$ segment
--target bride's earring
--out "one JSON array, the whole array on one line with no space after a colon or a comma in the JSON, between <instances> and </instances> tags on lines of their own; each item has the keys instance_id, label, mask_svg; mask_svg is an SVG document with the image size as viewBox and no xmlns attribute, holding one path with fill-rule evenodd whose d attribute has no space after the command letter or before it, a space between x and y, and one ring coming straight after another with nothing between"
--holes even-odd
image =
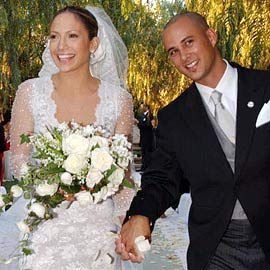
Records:
<instances>
[{"instance_id":1,"label":"bride's earring","mask_svg":"<svg viewBox=\"0 0 270 270\"><path fill-rule=\"evenodd\" d=\"M95 52L92 50L90 50L90 58L95 58Z\"/></svg>"}]
</instances>

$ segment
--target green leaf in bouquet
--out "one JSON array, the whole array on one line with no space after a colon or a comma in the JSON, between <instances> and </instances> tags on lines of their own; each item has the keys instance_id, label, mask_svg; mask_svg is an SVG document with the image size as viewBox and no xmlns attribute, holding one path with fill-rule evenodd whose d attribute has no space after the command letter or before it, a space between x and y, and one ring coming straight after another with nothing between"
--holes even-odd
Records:
<instances>
[{"instance_id":1,"label":"green leaf in bouquet","mask_svg":"<svg viewBox=\"0 0 270 270\"><path fill-rule=\"evenodd\" d=\"M25 191L24 193L24 197L27 201L28 200L31 198L31 192L27 191Z\"/></svg>"},{"instance_id":2,"label":"green leaf in bouquet","mask_svg":"<svg viewBox=\"0 0 270 270\"><path fill-rule=\"evenodd\" d=\"M4 186L8 194L10 191L10 189L12 186L17 184L20 185L20 182L16 179L12 179L14 180L4 180L3 186Z\"/></svg>"},{"instance_id":3,"label":"green leaf in bouquet","mask_svg":"<svg viewBox=\"0 0 270 270\"><path fill-rule=\"evenodd\" d=\"M68 193L74 194L79 192L81 190L81 186L79 185L69 186L65 185L61 185L61 189Z\"/></svg>"},{"instance_id":4,"label":"green leaf in bouquet","mask_svg":"<svg viewBox=\"0 0 270 270\"><path fill-rule=\"evenodd\" d=\"M53 138L60 142L61 144L62 142L62 135L60 131L56 128L55 127L51 133Z\"/></svg>"},{"instance_id":5,"label":"green leaf in bouquet","mask_svg":"<svg viewBox=\"0 0 270 270\"><path fill-rule=\"evenodd\" d=\"M12 205L13 199L12 195L8 193L9 194L2 195L2 198L5 205L2 207L0 207L0 213L4 211L4 210L7 211Z\"/></svg>"},{"instance_id":6,"label":"green leaf in bouquet","mask_svg":"<svg viewBox=\"0 0 270 270\"><path fill-rule=\"evenodd\" d=\"M112 173L118 168L114 165L112 165L110 169L106 171L106 173L105 177L108 178L111 174L112 176Z\"/></svg>"},{"instance_id":7,"label":"green leaf in bouquet","mask_svg":"<svg viewBox=\"0 0 270 270\"><path fill-rule=\"evenodd\" d=\"M53 174L52 172L52 174L48 174L46 175L47 183L50 184L60 184L61 182L60 173Z\"/></svg>"},{"instance_id":8,"label":"green leaf in bouquet","mask_svg":"<svg viewBox=\"0 0 270 270\"><path fill-rule=\"evenodd\" d=\"M28 176L24 178L19 182L19 186L23 188L25 191L25 189L33 184L33 179L36 179L29 176Z\"/></svg>"},{"instance_id":9,"label":"green leaf in bouquet","mask_svg":"<svg viewBox=\"0 0 270 270\"><path fill-rule=\"evenodd\" d=\"M53 208L54 208L66 199L64 197L62 194L58 193L57 193L55 194L48 199L47 204Z\"/></svg>"},{"instance_id":10,"label":"green leaf in bouquet","mask_svg":"<svg viewBox=\"0 0 270 270\"><path fill-rule=\"evenodd\" d=\"M41 160L46 158L47 157L44 151L36 149L38 150L32 154L32 156L34 159L38 159Z\"/></svg>"},{"instance_id":11,"label":"green leaf in bouquet","mask_svg":"<svg viewBox=\"0 0 270 270\"><path fill-rule=\"evenodd\" d=\"M8 194L2 195L3 200L6 205L12 203L13 199L12 195L10 193L6 193Z\"/></svg>"},{"instance_id":12,"label":"green leaf in bouquet","mask_svg":"<svg viewBox=\"0 0 270 270\"><path fill-rule=\"evenodd\" d=\"M28 256L34 253L32 249L27 248L23 248L22 251L24 255Z\"/></svg>"},{"instance_id":13,"label":"green leaf in bouquet","mask_svg":"<svg viewBox=\"0 0 270 270\"><path fill-rule=\"evenodd\" d=\"M92 146L91 151L95 150L96 148L100 148L100 146L97 142L96 144Z\"/></svg>"},{"instance_id":14,"label":"green leaf in bouquet","mask_svg":"<svg viewBox=\"0 0 270 270\"><path fill-rule=\"evenodd\" d=\"M122 182L122 185L125 187L133 189L135 186L134 184L129 181L125 178Z\"/></svg>"},{"instance_id":15,"label":"green leaf in bouquet","mask_svg":"<svg viewBox=\"0 0 270 270\"><path fill-rule=\"evenodd\" d=\"M21 144L26 143L30 143L30 139L29 135L23 134L20 135L21 140Z\"/></svg>"},{"instance_id":16,"label":"green leaf in bouquet","mask_svg":"<svg viewBox=\"0 0 270 270\"><path fill-rule=\"evenodd\" d=\"M53 163L49 163L48 165L42 168L43 172L46 174L55 174L63 172L65 172L65 169Z\"/></svg>"}]
</instances>

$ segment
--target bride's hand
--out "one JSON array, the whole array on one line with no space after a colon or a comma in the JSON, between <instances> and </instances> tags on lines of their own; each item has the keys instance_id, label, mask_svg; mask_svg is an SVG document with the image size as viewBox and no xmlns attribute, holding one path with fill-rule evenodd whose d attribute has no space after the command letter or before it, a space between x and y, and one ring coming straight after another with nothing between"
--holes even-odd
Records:
<instances>
[{"instance_id":1,"label":"bride's hand","mask_svg":"<svg viewBox=\"0 0 270 270\"><path fill-rule=\"evenodd\" d=\"M130 260L133 262L139 263L143 261L143 257L141 253L140 255L136 247L135 240L138 237L143 236L148 239L150 238L151 233L150 229L149 220L147 217L136 215L138 216L132 216L129 221L126 222L123 226L120 235L122 236L116 242L116 252L120 255L123 260Z\"/></svg>"}]
</instances>

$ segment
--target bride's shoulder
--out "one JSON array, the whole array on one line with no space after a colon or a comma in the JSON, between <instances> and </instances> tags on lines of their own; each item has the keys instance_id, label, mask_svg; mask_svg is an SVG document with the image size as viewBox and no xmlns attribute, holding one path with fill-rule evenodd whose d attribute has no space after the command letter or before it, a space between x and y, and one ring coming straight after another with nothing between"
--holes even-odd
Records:
<instances>
[{"instance_id":1,"label":"bride's shoulder","mask_svg":"<svg viewBox=\"0 0 270 270\"><path fill-rule=\"evenodd\" d=\"M37 77L36 78L32 78L24 81L18 86L17 94L23 94L21 93L29 94L33 94L37 91L39 91L46 86L46 89L50 81L50 77L40 77L42 78Z\"/></svg>"},{"instance_id":2,"label":"bride's shoulder","mask_svg":"<svg viewBox=\"0 0 270 270\"><path fill-rule=\"evenodd\" d=\"M125 89L122 87L118 85L116 85L107 81L101 81L101 85L104 87L101 87L104 92L106 92L106 94L112 98L113 97L117 98L115 99L120 99L120 100L124 99L124 100L128 99L132 99L132 97L130 93Z\"/></svg>"}]
</instances>

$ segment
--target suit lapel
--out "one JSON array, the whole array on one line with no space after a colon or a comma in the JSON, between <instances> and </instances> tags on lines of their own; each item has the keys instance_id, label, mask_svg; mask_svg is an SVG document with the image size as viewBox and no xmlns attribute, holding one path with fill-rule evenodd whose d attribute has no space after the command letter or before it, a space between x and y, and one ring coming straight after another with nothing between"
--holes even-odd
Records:
<instances>
[{"instance_id":1,"label":"suit lapel","mask_svg":"<svg viewBox=\"0 0 270 270\"><path fill-rule=\"evenodd\" d=\"M214 129L208 116L201 97L197 88L196 87L194 82L188 90L189 92L187 98L186 106L186 110L184 114L184 118L189 126L197 136L201 143L205 148L209 156L209 161L213 160L215 162L219 162L222 164L226 164L227 168L232 172L231 168L220 144Z\"/></svg>"},{"instance_id":2,"label":"suit lapel","mask_svg":"<svg viewBox=\"0 0 270 270\"><path fill-rule=\"evenodd\" d=\"M238 66L238 87L237 110L236 137L236 144L235 167L235 179L237 180L248 156L249 151L256 128L255 127L257 116L263 104L263 93L259 93L259 88L255 84L255 78L250 78L250 74L248 74L242 69Z\"/></svg>"}]
</instances>

